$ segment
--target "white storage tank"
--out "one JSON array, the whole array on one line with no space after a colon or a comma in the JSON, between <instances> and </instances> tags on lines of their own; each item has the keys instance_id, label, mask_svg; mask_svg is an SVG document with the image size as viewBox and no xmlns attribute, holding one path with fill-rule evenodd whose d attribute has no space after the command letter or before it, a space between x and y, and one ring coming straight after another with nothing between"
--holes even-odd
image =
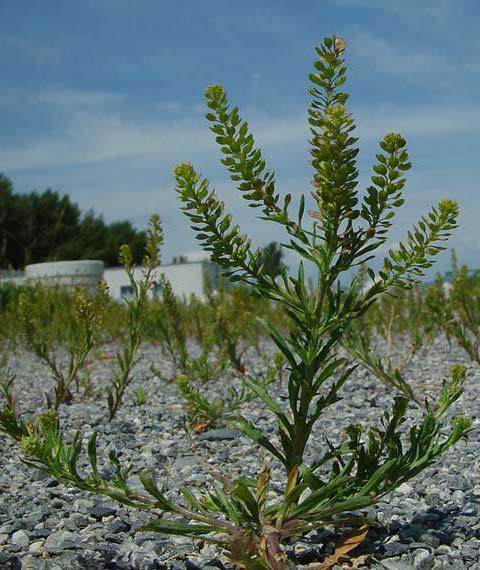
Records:
<instances>
[{"instance_id":1,"label":"white storage tank","mask_svg":"<svg viewBox=\"0 0 480 570\"><path fill-rule=\"evenodd\" d=\"M25 266L25 270L26 280L31 282L40 281L46 285L53 286L62 286L71 289L79 286L84 288L93 293L99 281L102 279L104 271L104 262L97 260L80 260L76 261L65 261L38 263Z\"/></svg>"}]
</instances>

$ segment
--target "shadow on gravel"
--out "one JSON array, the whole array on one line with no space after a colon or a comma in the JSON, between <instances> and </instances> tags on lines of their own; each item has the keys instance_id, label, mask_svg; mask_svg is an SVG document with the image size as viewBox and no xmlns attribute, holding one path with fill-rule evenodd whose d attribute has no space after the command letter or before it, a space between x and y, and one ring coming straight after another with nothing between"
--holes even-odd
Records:
<instances>
[{"instance_id":1,"label":"shadow on gravel","mask_svg":"<svg viewBox=\"0 0 480 570\"><path fill-rule=\"evenodd\" d=\"M393 520L385 526L378 526L370 528L366 539L359 548L350 553L354 556L367 555L378 561L410 554L418 549L424 549L430 552L436 552L439 547L447 549L457 540L464 542L471 538L480 538L480 524L472 525L472 514L474 520L480 520L475 516L479 504L460 507L443 508L433 507L414 516L410 522L404 523L398 520ZM86 553L63 552L58 560L63 570L130 570L135 566L128 562L118 562L114 545L92 544L92 557ZM334 532L328 529L320 529L287 547L289 559L296 564L301 565L324 561L325 557L333 553L341 535L340 531ZM166 565L152 560L149 569L174 570L203 570L199 566L185 559L183 562ZM22 563L15 554L0 553L0 568L7 570L24 570ZM48 570L55 561L55 556L48 560L36 560L34 570ZM211 560L204 568L225 570L225 566L218 560Z\"/></svg>"},{"instance_id":2,"label":"shadow on gravel","mask_svg":"<svg viewBox=\"0 0 480 570\"><path fill-rule=\"evenodd\" d=\"M418 513L407 524L399 521L392 521L387 526L371 527L366 540L358 551L360 553L370 554L379 559L399 556L413 550L423 548L433 552L442 545L450 547L454 541L459 539L464 542L471 538L480 538L480 529L473 528L472 521L472 512L457 506L443 509L435 507L431 507L424 512Z\"/></svg>"},{"instance_id":3,"label":"shadow on gravel","mask_svg":"<svg viewBox=\"0 0 480 570\"><path fill-rule=\"evenodd\" d=\"M476 520L480 523L480 519L474 515L478 505L440 509L436 507L430 507L426 511L418 513L408 522L393 520L385 526L380 525L370 528L366 539L361 546L352 552L352 556L369 555L375 560L387 559L412 554L419 549L440 554L441 550L436 550L442 546L445 552L452 550L464 550L463 546L455 545L454 540L462 544L472 538L480 538L480 524L476 527L471 523ZM341 536L341 532L334 532L326 529L310 534L303 542L302 549L299 553L296 546L289 553L289 559L298 564L307 564L322 561L335 550L335 546Z\"/></svg>"}]
</instances>

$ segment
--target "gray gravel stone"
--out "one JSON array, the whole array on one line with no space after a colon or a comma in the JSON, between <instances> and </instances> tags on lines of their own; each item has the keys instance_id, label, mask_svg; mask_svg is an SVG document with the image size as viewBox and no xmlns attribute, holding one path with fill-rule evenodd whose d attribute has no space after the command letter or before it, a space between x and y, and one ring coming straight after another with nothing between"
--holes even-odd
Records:
<instances>
[{"instance_id":1,"label":"gray gravel stone","mask_svg":"<svg viewBox=\"0 0 480 570\"><path fill-rule=\"evenodd\" d=\"M54 551L57 549L64 549L75 548L79 547L80 543L80 535L72 532L60 530L56 532L49 535L45 541L44 546L47 551Z\"/></svg>"},{"instance_id":2,"label":"gray gravel stone","mask_svg":"<svg viewBox=\"0 0 480 570\"><path fill-rule=\"evenodd\" d=\"M216 429L214 430L210 430L199 434L196 438L200 441L227 441L234 440L238 438L242 435L238 430L228 429Z\"/></svg>"},{"instance_id":3,"label":"gray gravel stone","mask_svg":"<svg viewBox=\"0 0 480 570\"><path fill-rule=\"evenodd\" d=\"M415 570L429 570L433 568L435 562L432 554L427 550L419 549L414 552L413 566Z\"/></svg>"},{"instance_id":4,"label":"gray gravel stone","mask_svg":"<svg viewBox=\"0 0 480 570\"><path fill-rule=\"evenodd\" d=\"M92 508L88 509L88 514L93 517L97 519L101 519L104 517L115 515L118 510L110 506L103 505L99 505Z\"/></svg>"},{"instance_id":5,"label":"gray gravel stone","mask_svg":"<svg viewBox=\"0 0 480 570\"><path fill-rule=\"evenodd\" d=\"M385 545L383 554L387 557L394 557L405 553L409 551L409 546L400 542L392 542Z\"/></svg>"},{"instance_id":6,"label":"gray gravel stone","mask_svg":"<svg viewBox=\"0 0 480 570\"><path fill-rule=\"evenodd\" d=\"M28 533L24 530L22 529L13 533L11 538L11 542L16 545L23 547L25 547L29 545L30 541Z\"/></svg>"},{"instance_id":7,"label":"gray gravel stone","mask_svg":"<svg viewBox=\"0 0 480 570\"><path fill-rule=\"evenodd\" d=\"M107 527L110 532L115 534L118 533L122 533L130 531L131 525L123 520L116 518L118 519L116 519L109 523Z\"/></svg>"},{"instance_id":8,"label":"gray gravel stone","mask_svg":"<svg viewBox=\"0 0 480 570\"><path fill-rule=\"evenodd\" d=\"M3 453L0 458L0 569L21 568L22 562L35 564L34 570L85 570L148 568L187 569L187 563L208 570L232 570L214 545L201 547L189 538L144 534L137 531L152 518L147 514L64 486L44 474L32 471L18 461L14 445L8 438L0 435ZM97 361L92 367L92 375L99 397L84 401L76 400L60 409L62 425L67 435L80 428L85 436L98 431L99 470L112 478L115 473L104 459L112 449L124 464L131 463L134 469L128 484L134 492L145 493L137 474L146 466L154 469L159 483L176 497L180 486L185 485L195 491L208 489L211 483L230 476L256 477L261 466L261 456L255 445L237 432L222 427L194 437L187 437L183 428L184 407L175 385L164 382L149 372L152 362L158 370L168 365L156 347L146 346L142 348L144 358L135 369L131 390L140 382L148 393L147 403L140 408L134 405L132 395L127 391L124 404L113 422L107 423L104 397L111 375L111 361ZM375 555L371 568L378 570L410 570L414 567L443 570L478 569L480 528L480 463L480 436L474 430L467 440L461 442L433 466L365 512L381 526L372 529L364 546ZM310 460L325 452L324 434L335 444L341 441L349 424L375 425L383 411L392 404L393 393L359 367L344 386L341 401L323 416L314 430L307 456ZM425 395L435 399L451 364L465 361L465 355L456 347L450 348L445 339L437 339L428 354L416 356L409 371L412 382ZM28 415L41 409L48 373L35 358L19 349L10 362L15 371L19 408ZM329 529L320 529L287 546L288 552L316 552L320 556L333 550L338 537ZM478 388L480 372L479 366L470 366L465 395L457 402L450 417L459 414L479 417ZM278 444L275 422L260 403L252 401L242 411L247 418L264 431L274 444ZM271 392L281 406L285 405L285 387L275 387ZM226 378L210 384L213 396L233 380ZM406 429L420 417L420 411L412 405ZM280 472L274 463L272 473L274 489L280 486ZM29 539L25 544L14 543L13 536L24 531ZM211 564L211 560L223 560L224 565ZM48 559L42 557L43 548L50 554ZM115 347L106 347L112 354Z\"/></svg>"},{"instance_id":9,"label":"gray gravel stone","mask_svg":"<svg viewBox=\"0 0 480 570\"><path fill-rule=\"evenodd\" d=\"M40 541L32 542L29 546L29 552L32 553L36 553L40 554L44 551L43 544L44 546L44 541L42 540Z\"/></svg>"}]
</instances>

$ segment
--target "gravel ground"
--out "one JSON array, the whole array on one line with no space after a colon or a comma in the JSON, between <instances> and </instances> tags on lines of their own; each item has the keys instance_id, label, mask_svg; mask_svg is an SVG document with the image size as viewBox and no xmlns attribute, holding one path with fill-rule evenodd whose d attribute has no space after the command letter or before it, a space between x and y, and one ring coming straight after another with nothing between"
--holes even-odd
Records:
<instances>
[{"instance_id":1,"label":"gravel ground","mask_svg":"<svg viewBox=\"0 0 480 570\"><path fill-rule=\"evenodd\" d=\"M185 570L228 568L214 546L200 547L187 538L137 532L150 517L115 503L61 485L40 471L35 472L18 461L18 454L8 437L0 435L0 563L0 569L70 570L77 569L149 569L162 568ZM105 390L115 362L105 357L93 364L91 377L96 393L89 399L63 407L60 413L64 432L81 427L85 438L94 430L99 432L100 458L106 446L117 450L124 462L132 461L134 474L146 466L156 468L159 478L172 490L183 484L201 490L216 478L240 475L255 476L260 464L252 452L252 444L241 435L221 429L205 433L199 437L187 436L184 429L182 402L175 387L152 374L151 366L169 373L158 347L144 346L142 360L135 370L135 380L125 398L125 404L111 424L106 421ZM422 569L480 569L480 440L478 432L472 432L467 441L462 441L433 468L429 469L367 513L380 524L371 530L361 552L368 554L369 562L359 567L391 570ZM358 368L344 389L344 399L327 413L317 427L309 454L314 455L323 449L323 434L336 441L349 423L375 424L392 399L392 393L366 372ZM451 363L466 362L463 352L439 338L426 355L420 355L413 363L411 381L421 394L435 395ZM49 383L47 370L32 356L19 351L10 361L16 375L16 391L22 412L30 413L42 409L44 388ZM334 535L327 529L321 529L288 548L299 569L320 561L332 550ZM467 364L469 372L465 394L454 407L453 414L470 415L478 426L480 367ZM274 425L260 405L251 402L244 413L274 436ZM140 407L133 403L133 387L143 384L148 402ZM115 348L111 346L105 350L106 355L113 355ZM140 485L138 477L133 475L133 485ZM413 406L410 414L414 418L418 413Z\"/></svg>"}]
</instances>

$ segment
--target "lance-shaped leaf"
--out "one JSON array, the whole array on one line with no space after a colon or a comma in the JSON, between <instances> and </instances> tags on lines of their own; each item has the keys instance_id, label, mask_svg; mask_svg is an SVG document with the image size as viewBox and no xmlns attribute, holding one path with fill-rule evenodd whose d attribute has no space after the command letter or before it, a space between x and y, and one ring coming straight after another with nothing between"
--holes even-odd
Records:
<instances>
[{"instance_id":1,"label":"lance-shaped leaf","mask_svg":"<svg viewBox=\"0 0 480 570\"><path fill-rule=\"evenodd\" d=\"M155 478L154 471L151 469L146 469L141 472L139 476L141 482L146 491L155 498L160 508L168 512L178 512L179 508L169 499L161 492L157 485Z\"/></svg>"},{"instance_id":2,"label":"lance-shaped leaf","mask_svg":"<svg viewBox=\"0 0 480 570\"><path fill-rule=\"evenodd\" d=\"M229 421L233 422L243 434L266 449L284 464L286 464L286 459L279 450L278 451L265 435L249 421L240 416L230 417Z\"/></svg>"},{"instance_id":3,"label":"lance-shaped leaf","mask_svg":"<svg viewBox=\"0 0 480 570\"><path fill-rule=\"evenodd\" d=\"M211 525L191 524L183 523L165 519L157 519L148 523L139 529L141 532L156 532L166 534L179 535L183 536L196 535L194 536L206 535L210 533L223 532L222 528Z\"/></svg>"}]
</instances>

